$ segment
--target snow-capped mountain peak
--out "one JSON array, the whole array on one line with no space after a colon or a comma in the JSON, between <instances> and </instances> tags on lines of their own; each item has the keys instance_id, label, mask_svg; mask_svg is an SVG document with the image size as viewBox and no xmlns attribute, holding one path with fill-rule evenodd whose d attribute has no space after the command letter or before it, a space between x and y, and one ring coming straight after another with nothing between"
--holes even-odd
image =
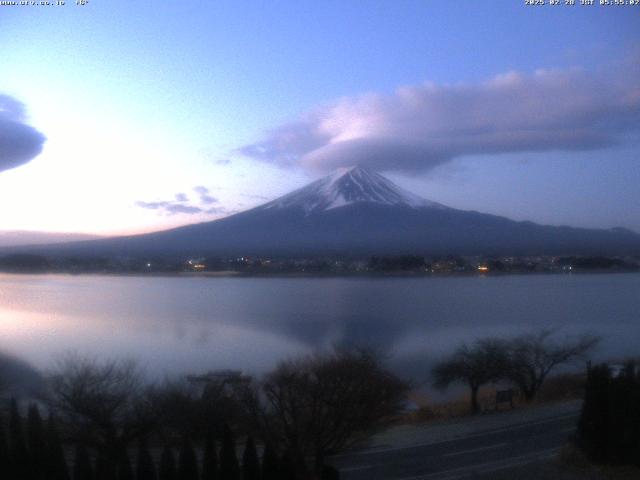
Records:
<instances>
[{"instance_id":1,"label":"snow-capped mountain peak","mask_svg":"<svg viewBox=\"0 0 640 480\"><path fill-rule=\"evenodd\" d=\"M288 208L301 208L307 213L325 211L357 203L372 203L388 205L400 205L415 208L447 208L442 205L425 199L403 189L381 175L358 166L349 168L343 168L302 188L268 203L261 207L265 209Z\"/></svg>"}]
</instances>

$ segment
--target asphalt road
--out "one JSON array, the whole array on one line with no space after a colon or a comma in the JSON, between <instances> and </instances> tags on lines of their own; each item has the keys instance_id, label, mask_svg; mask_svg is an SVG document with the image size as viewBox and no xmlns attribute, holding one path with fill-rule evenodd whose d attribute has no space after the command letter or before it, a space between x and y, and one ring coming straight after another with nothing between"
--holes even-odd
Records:
<instances>
[{"instance_id":1,"label":"asphalt road","mask_svg":"<svg viewBox=\"0 0 640 480\"><path fill-rule=\"evenodd\" d=\"M452 480L468 478L516 467L554 456L575 429L578 414L566 414L558 416L509 426L463 437L455 440L398 448L380 448L373 450L359 451L344 455L334 457L332 463L340 469L342 480Z\"/></svg>"}]
</instances>

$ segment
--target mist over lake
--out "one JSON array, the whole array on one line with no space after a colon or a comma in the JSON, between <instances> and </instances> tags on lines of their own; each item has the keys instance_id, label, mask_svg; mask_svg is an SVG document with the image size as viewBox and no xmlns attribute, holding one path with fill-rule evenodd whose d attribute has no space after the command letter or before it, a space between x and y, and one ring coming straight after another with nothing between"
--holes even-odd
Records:
<instances>
[{"instance_id":1,"label":"mist over lake","mask_svg":"<svg viewBox=\"0 0 640 480\"><path fill-rule=\"evenodd\" d=\"M137 359L152 378L231 367L257 374L273 367L277 361L292 355L338 344L375 346L390 352L393 367L419 381L425 380L430 363L462 341L488 335L507 336L534 329L558 328L558 335L592 332L605 337L595 357L608 358L636 354L640 335L640 273L626 274L535 275L452 277L267 278L155 277L135 276L0 275L0 351L19 357L44 370L62 353L70 351L101 357L127 357Z\"/></svg>"}]
</instances>

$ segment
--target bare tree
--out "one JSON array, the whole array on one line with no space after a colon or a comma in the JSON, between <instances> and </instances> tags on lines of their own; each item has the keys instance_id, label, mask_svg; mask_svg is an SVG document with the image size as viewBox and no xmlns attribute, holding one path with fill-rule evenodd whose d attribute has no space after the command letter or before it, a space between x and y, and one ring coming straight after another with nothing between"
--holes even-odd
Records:
<instances>
[{"instance_id":1,"label":"bare tree","mask_svg":"<svg viewBox=\"0 0 640 480\"><path fill-rule=\"evenodd\" d=\"M301 478L309 478L306 460L310 458L314 460L313 469L317 472L321 469L325 456L338 452L369 433L390 416L400 412L409 386L383 367L379 356L370 351L336 351L310 356L281 363L274 371L267 375L259 387L249 392L245 398L250 400L254 417L268 444L279 446L284 450Z\"/></svg>"},{"instance_id":2,"label":"bare tree","mask_svg":"<svg viewBox=\"0 0 640 480\"><path fill-rule=\"evenodd\" d=\"M440 389L446 388L453 383L463 383L468 385L471 391L471 411L476 414L479 410L478 395L480 386L500 380L504 375L508 358L505 342L499 339L491 338L478 340L470 346L464 343L449 357L436 364L432 370L432 376L436 387Z\"/></svg>"},{"instance_id":3,"label":"bare tree","mask_svg":"<svg viewBox=\"0 0 640 480\"><path fill-rule=\"evenodd\" d=\"M187 382L182 380L166 380L162 383L151 386L145 394L158 422L159 430L164 438L177 442L186 436L192 437L197 436L199 429L204 427L202 419L202 406L197 390Z\"/></svg>"},{"instance_id":4,"label":"bare tree","mask_svg":"<svg viewBox=\"0 0 640 480\"><path fill-rule=\"evenodd\" d=\"M202 386L194 384L186 380L167 380L149 388L146 393L146 398L158 423L158 427L165 439L177 440L187 436L197 441L205 438L208 433L213 432L221 433L225 424L229 424L235 426L242 423L242 408L235 396L234 391L215 381L208 382Z\"/></svg>"},{"instance_id":5,"label":"bare tree","mask_svg":"<svg viewBox=\"0 0 640 480\"><path fill-rule=\"evenodd\" d=\"M538 332L522 335L509 341L508 346L509 358L507 371L505 376L513 382L521 391L526 401L532 401L542 386L549 373L558 366L581 359L595 348L600 341L599 337L589 334L571 338L566 338L562 341L553 340L553 330L542 330Z\"/></svg>"},{"instance_id":6,"label":"bare tree","mask_svg":"<svg viewBox=\"0 0 640 480\"><path fill-rule=\"evenodd\" d=\"M51 405L57 416L78 439L94 445L114 464L123 450L129 443L147 432L154 423L149 410L145 404L142 393L144 389L141 372L133 362L125 361L109 361L101 362L76 355L67 355L58 362L57 367L50 376Z\"/></svg>"}]
</instances>

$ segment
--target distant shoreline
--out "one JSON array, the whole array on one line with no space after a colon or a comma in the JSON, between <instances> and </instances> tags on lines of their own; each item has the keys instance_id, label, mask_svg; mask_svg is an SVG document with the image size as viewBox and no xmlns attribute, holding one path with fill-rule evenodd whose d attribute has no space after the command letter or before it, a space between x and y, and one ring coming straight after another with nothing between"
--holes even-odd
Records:
<instances>
[{"instance_id":1,"label":"distant shoreline","mask_svg":"<svg viewBox=\"0 0 640 480\"><path fill-rule=\"evenodd\" d=\"M542 271L528 272L524 271L504 272L368 272L347 272L343 273L329 272L271 272L267 273L232 271L204 272L112 272L90 271L77 272L61 271L20 271L0 270L0 274L7 275L32 275L90 276L123 277L204 278L465 278L476 277L480 278L514 276L538 276L549 275L566 276L590 274L629 274L640 273L640 269L614 269L610 270L596 269L585 269L568 272L554 271Z\"/></svg>"}]
</instances>

